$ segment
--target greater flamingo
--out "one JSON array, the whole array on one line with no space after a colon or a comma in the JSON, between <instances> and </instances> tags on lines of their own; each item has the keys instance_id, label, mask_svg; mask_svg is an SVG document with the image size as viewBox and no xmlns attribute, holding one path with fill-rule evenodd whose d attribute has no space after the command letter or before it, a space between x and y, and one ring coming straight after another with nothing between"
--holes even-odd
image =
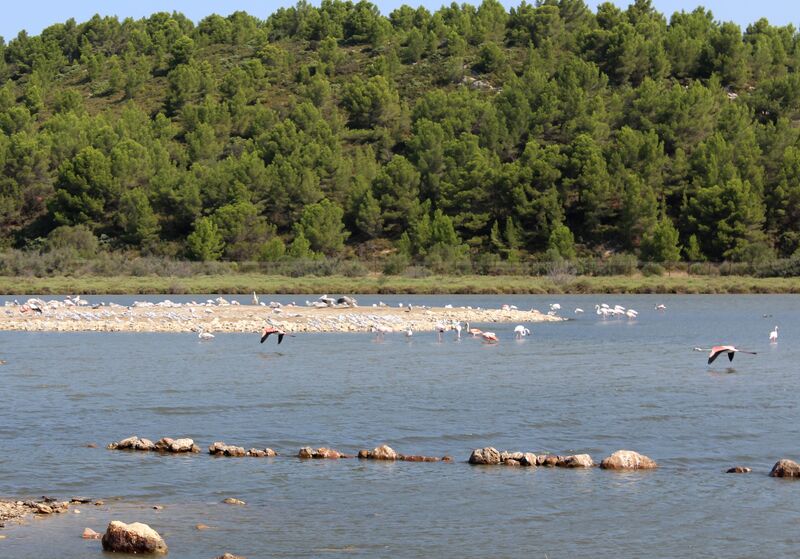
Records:
<instances>
[{"instance_id":1,"label":"greater flamingo","mask_svg":"<svg viewBox=\"0 0 800 559\"><path fill-rule=\"evenodd\" d=\"M773 331L771 331L769 335L769 339L770 343L777 343L778 337L778 327L776 324Z\"/></svg>"},{"instance_id":2,"label":"greater flamingo","mask_svg":"<svg viewBox=\"0 0 800 559\"><path fill-rule=\"evenodd\" d=\"M708 350L701 348L693 348L697 351L709 351L708 364L710 364L722 354L726 352L730 362L732 361L736 352L738 352L756 355L756 352L741 350L731 345L724 345L720 346L714 346Z\"/></svg>"}]
</instances>

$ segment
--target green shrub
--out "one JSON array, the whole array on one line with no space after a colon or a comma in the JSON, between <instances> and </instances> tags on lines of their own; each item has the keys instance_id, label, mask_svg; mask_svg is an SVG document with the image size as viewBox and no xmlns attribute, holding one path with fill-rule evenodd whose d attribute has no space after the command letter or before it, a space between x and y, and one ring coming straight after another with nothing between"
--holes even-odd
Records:
<instances>
[{"instance_id":1,"label":"green shrub","mask_svg":"<svg viewBox=\"0 0 800 559\"><path fill-rule=\"evenodd\" d=\"M661 265L653 262L648 262L642 266L641 272L645 277L658 276L663 276L665 272L665 268Z\"/></svg>"}]
</instances>

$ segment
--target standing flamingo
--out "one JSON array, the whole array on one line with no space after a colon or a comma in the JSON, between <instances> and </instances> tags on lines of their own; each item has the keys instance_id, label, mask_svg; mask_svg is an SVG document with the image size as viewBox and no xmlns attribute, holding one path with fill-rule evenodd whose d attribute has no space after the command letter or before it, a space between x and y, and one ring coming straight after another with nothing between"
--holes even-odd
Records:
<instances>
[{"instance_id":1,"label":"standing flamingo","mask_svg":"<svg viewBox=\"0 0 800 559\"><path fill-rule=\"evenodd\" d=\"M769 339L770 343L777 343L778 337L778 327L776 324L773 331L771 331L769 335Z\"/></svg>"},{"instance_id":2,"label":"standing flamingo","mask_svg":"<svg viewBox=\"0 0 800 559\"><path fill-rule=\"evenodd\" d=\"M531 331L527 328L522 325L517 325L514 329L514 334L515 332L516 339L521 339L522 337L529 336L531 335Z\"/></svg>"},{"instance_id":3,"label":"standing flamingo","mask_svg":"<svg viewBox=\"0 0 800 559\"><path fill-rule=\"evenodd\" d=\"M499 340L495 333L493 332L481 332L481 335L484 341L491 343L497 343Z\"/></svg>"}]
</instances>

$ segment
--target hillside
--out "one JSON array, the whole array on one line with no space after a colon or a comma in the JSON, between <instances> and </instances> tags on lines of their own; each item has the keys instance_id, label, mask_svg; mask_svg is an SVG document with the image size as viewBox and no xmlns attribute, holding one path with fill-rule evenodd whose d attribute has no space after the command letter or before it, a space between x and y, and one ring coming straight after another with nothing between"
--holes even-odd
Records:
<instances>
[{"instance_id":1,"label":"hillside","mask_svg":"<svg viewBox=\"0 0 800 559\"><path fill-rule=\"evenodd\" d=\"M641 0L622 10L605 3L593 14L581 0L547 0L506 10L494 0L430 11L404 7L382 16L372 4L324 0L318 9L303 2L260 19L239 11L227 18L211 15L196 25L180 14L158 13L141 20L101 18L55 25L33 38L23 33L0 48L0 243L5 247L41 251L74 250L86 258L101 249L198 260L273 261L287 258L393 255L400 266L410 261L459 264L473 259L546 260L625 252L651 261L756 261L793 255L800 246L800 45L797 30L760 20L745 28L717 21L703 8L666 17Z\"/></svg>"}]
</instances>

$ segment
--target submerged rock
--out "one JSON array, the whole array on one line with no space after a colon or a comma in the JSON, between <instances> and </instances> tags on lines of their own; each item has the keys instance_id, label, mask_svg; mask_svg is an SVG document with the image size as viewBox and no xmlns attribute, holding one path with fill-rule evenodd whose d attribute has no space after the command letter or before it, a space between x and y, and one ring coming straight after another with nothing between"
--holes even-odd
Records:
<instances>
[{"instance_id":1,"label":"submerged rock","mask_svg":"<svg viewBox=\"0 0 800 559\"><path fill-rule=\"evenodd\" d=\"M223 503L231 505L240 505L238 506L246 505L245 501L238 499L229 497L223 500Z\"/></svg>"},{"instance_id":2,"label":"submerged rock","mask_svg":"<svg viewBox=\"0 0 800 559\"><path fill-rule=\"evenodd\" d=\"M645 469L652 469L657 468L657 463L649 457L630 450L618 450L608 457L602 460L600 467L604 469L628 470Z\"/></svg>"},{"instance_id":3,"label":"submerged rock","mask_svg":"<svg viewBox=\"0 0 800 559\"><path fill-rule=\"evenodd\" d=\"M749 473L753 470L751 468L742 466L735 466L737 467L732 467L728 469L726 473Z\"/></svg>"},{"instance_id":4,"label":"submerged rock","mask_svg":"<svg viewBox=\"0 0 800 559\"><path fill-rule=\"evenodd\" d=\"M102 546L105 551L139 554L164 554L168 553L168 548L162 537L147 524L139 523L126 524L119 521L112 521L108 526L106 531L102 538Z\"/></svg>"},{"instance_id":5,"label":"submerged rock","mask_svg":"<svg viewBox=\"0 0 800 559\"><path fill-rule=\"evenodd\" d=\"M773 467L770 473L770 477L784 477L795 478L800 477L800 464L791 460L785 459L780 459Z\"/></svg>"}]
</instances>

